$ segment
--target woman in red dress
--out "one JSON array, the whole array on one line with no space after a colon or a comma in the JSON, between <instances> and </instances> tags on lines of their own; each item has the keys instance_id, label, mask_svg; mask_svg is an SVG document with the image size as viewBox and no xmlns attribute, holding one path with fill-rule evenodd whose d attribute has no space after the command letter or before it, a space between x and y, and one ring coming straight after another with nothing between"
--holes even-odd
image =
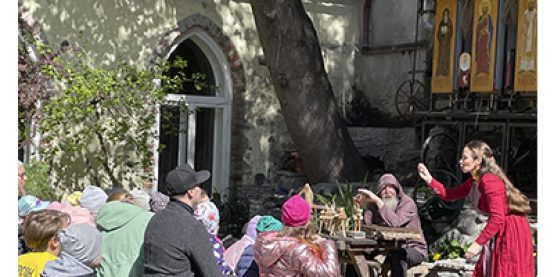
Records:
<instances>
[{"instance_id":1,"label":"woman in red dress","mask_svg":"<svg viewBox=\"0 0 554 277\"><path fill-rule=\"evenodd\" d=\"M463 173L471 173L471 177L462 184L448 190L442 184L432 177L425 165L418 163L418 172L420 176L434 191L440 198L446 201L453 201L467 196L477 209L489 216L487 224L476 239L467 250L465 257L469 260L479 253L481 254L475 268L473 276L492 276L496 277L505 276L522 277L535 276L532 235L531 230L525 215L531 211L529 201L510 181L495 161L491 148L484 141L472 140L464 148L459 165Z\"/></svg>"}]
</instances>

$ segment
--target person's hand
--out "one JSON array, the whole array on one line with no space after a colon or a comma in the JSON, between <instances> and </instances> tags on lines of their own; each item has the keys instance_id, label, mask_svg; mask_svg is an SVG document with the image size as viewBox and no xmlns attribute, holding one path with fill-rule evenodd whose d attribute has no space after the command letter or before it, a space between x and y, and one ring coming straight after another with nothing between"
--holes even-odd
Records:
<instances>
[{"instance_id":1,"label":"person's hand","mask_svg":"<svg viewBox=\"0 0 554 277\"><path fill-rule=\"evenodd\" d=\"M466 260L470 260L482 251L482 246L475 242L473 242L466 252L465 255Z\"/></svg>"},{"instance_id":2,"label":"person's hand","mask_svg":"<svg viewBox=\"0 0 554 277\"><path fill-rule=\"evenodd\" d=\"M384 204L380 197L379 197L371 191L366 189L358 189L358 193L365 196L366 198L369 203L374 203L379 208L381 208Z\"/></svg>"},{"instance_id":3,"label":"person's hand","mask_svg":"<svg viewBox=\"0 0 554 277\"><path fill-rule=\"evenodd\" d=\"M362 207L366 200L367 200L367 196L363 195L365 194L357 193L353 198L353 202L356 204L360 207Z\"/></svg>"},{"instance_id":4,"label":"person's hand","mask_svg":"<svg viewBox=\"0 0 554 277\"><path fill-rule=\"evenodd\" d=\"M433 178L427 168L423 163L419 163L417 167L418 172L421 179L422 179L428 184L430 184Z\"/></svg>"},{"instance_id":5,"label":"person's hand","mask_svg":"<svg viewBox=\"0 0 554 277\"><path fill-rule=\"evenodd\" d=\"M376 199L378 199L380 198L371 191L366 189L359 188L361 189L358 189L358 195L361 195L371 203L371 202L375 202Z\"/></svg>"}]
</instances>

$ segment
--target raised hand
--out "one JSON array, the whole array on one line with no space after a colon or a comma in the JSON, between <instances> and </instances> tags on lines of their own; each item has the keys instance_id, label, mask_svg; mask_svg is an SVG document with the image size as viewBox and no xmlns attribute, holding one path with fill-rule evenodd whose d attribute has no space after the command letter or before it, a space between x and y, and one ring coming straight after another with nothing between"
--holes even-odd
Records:
<instances>
[{"instance_id":1,"label":"raised hand","mask_svg":"<svg viewBox=\"0 0 554 277\"><path fill-rule=\"evenodd\" d=\"M422 179L428 184L430 184L433 178L427 168L423 163L418 163L417 169L420 177Z\"/></svg>"}]
</instances>

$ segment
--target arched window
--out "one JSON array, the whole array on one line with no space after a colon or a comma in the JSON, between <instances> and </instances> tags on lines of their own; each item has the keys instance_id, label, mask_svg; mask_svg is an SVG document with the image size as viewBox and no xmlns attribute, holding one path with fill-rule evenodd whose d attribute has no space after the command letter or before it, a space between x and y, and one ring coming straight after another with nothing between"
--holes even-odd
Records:
<instances>
[{"instance_id":1,"label":"arched window","mask_svg":"<svg viewBox=\"0 0 554 277\"><path fill-rule=\"evenodd\" d=\"M176 41L166 58L170 60L180 57L187 61L187 67L184 71L187 77L197 72L206 74L206 85L200 90L195 89L192 82L186 81L184 87L180 92L166 96L167 104L160 106L159 137L159 144L164 146L157 159L158 190L165 192L165 177L169 171L179 165L187 163L197 170L208 169L213 176L202 187L209 193L215 190L223 193L228 186L229 178L230 146L230 128L232 95L231 91L232 85L227 62L218 45L207 35L200 31L192 31ZM188 113L184 111L179 103L185 103L189 109ZM167 72L171 75L177 72Z\"/></svg>"}]
</instances>

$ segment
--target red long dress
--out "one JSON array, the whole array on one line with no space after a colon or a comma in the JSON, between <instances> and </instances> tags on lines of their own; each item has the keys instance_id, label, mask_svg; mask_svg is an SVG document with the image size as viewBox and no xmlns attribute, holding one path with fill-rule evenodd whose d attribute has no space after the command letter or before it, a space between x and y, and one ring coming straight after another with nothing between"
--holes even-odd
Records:
<instances>
[{"instance_id":1,"label":"red long dress","mask_svg":"<svg viewBox=\"0 0 554 277\"><path fill-rule=\"evenodd\" d=\"M482 246L487 243L496 235L496 242L492 251L491 276L496 277L510 276L511 277L520 277L535 276L535 270L533 252L532 235L530 227L524 215L511 213L508 210L504 183L499 177L491 173L487 173L482 176L477 185L477 188L481 195L478 204L478 208L483 212L489 215L487 223L485 227L475 241ZM450 189L446 189L441 183L433 179L430 186L440 198L446 201L451 201L463 198L470 193L472 185L472 179L470 178L462 184ZM482 260L484 255L481 255L476 265L473 275L478 277L485 276Z\"/></svg>"}]
</instances>

